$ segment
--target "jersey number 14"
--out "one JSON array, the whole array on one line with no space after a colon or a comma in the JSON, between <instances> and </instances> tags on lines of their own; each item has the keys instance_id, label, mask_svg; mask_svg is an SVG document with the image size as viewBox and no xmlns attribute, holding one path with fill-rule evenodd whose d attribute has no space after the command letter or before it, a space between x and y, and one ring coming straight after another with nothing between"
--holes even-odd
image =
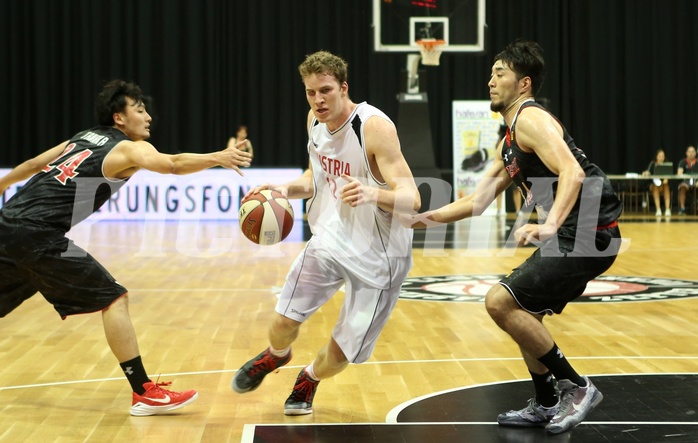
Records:
<instances>
[{"instance_id":1,"label":"jersey number 14","mask_svg":"<svg viewBox=\"0 0 698 443\"><path fill-rule=\"evenodd\" d=\"M58 165L47 165L41 170L44 172L50 172L55 168L62 172L53 177L61 183L61 184L66 185L68 179L72 179L80 173L76 170L83 161L93 154L91 150L87 149L75 154ZM77 144L72 143L66 147L63 153L56 161L64 157L74 149Z\"/></svg>"}]
</instances>

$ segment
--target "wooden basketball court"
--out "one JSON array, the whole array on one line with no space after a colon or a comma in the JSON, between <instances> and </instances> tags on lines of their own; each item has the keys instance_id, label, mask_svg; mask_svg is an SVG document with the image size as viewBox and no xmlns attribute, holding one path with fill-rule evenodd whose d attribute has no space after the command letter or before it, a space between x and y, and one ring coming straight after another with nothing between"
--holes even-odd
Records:
<instances>
[{"instance_id":1,"label":"wooden basketball court","mask_svg":"<svg viewBox=\"0 0 698 443\"><path fill-rule=\"evenodd\" d=\"M228 385L237 368L266 347L266 326L289 265L303 246L301 225L284 244L268 247L257 247L242 237L236 223L167 223L105 222L75 233L74 238L99 260L131 291L130 307L146 368L153 378L174 382L172 390L198 389L200 397L196 402L167 416L130 417L131 391L105 341L99 314L79 316L63 321L39 294L2 320L0 383L0 442L80 442L85 441L212 442L241 441L245 424L385 423L390 411L407 401L440 391L482 384L525 379L528 375L514 342L494 325L480 302L400 301L369 362L354 366L319 385L312 416L284 417L282 408L300 368L310 362L329 336L342 302L341 292L304 325L290 365L267 377L259 390L245 395L234 394ZM545 320L560 347L579 371L585 374L658 374L695 373L698 362L698 298L679 297L650 301L570 304L563 315ZM666 218L625 216L620 228L630 244L607 274L697 280L695 237L697 218L689 216ZM414 260L411 276L505 274L533 251L529 248L501 248L511 223L490 217L485 235L470 235L475 228L465 221L446 236L446 243L416 241ZM351 428L343 441L363 441L351 437ZM519 408L525 404L513 403L508 407Z\"/></svg>"}]
</instances>

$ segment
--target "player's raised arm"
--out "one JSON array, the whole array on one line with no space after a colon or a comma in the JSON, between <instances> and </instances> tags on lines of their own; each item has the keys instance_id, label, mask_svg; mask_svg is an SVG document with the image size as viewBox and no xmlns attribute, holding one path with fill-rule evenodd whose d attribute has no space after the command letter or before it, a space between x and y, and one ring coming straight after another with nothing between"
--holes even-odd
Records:
<instances>
[{"instance_id":1,"label":"player's raised arm","mask_svg":"<svg viewBox=\"0 0 698 443\"><path fill-rule=\"evenodd\" d=\"M40 171L44 167L58 158L64 151L69 141L66 141L42 153L37 156L22 163L16 167L6 175L0 179L0 195L10 186L15 183L28 179Z\"/></svg>"},{"instance_id":2,"label":"player's raised arm","mask_svg":"<svg viewBox=\"0 0 698 443\"><path fill-rule=\"evenodd\" d=\"M160 153L148 141L138 141L136 142L123 142L116 146L110 154L106 157L104 165L104 172L107 177L124 178L129 176L139 169L144 169L163 174L175 174L180 175L189 174L217 166L236 170L239 174L243 175L238 166L249 166L250 154L237 149L237 145L229 147L224 150L211 153L200 154L186 153L172 155Z\"/></svg>"}]
</instances>

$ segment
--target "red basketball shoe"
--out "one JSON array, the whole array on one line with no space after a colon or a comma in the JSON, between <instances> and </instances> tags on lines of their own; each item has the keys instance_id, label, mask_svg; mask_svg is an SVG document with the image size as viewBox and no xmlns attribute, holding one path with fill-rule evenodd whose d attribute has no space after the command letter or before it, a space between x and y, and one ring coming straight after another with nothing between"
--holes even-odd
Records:
<instances>
[{"instance_id":1,"label":"red basketball shoe","mask_svg":"<svg viewBox=\"0 0 698 443\"><path fill-rule=\"evenodd\" d=\"M134 392L131 410L131 415L136 416L148 416L168 412L185 406L198 398L198 393L194 390L190 390L182 392L177 392L171 391L161 388L161 386L169 386L172 382L154 383L152 381L142 384L146 391L144 394L140 395Z\"/></svg>"}]
</instances>

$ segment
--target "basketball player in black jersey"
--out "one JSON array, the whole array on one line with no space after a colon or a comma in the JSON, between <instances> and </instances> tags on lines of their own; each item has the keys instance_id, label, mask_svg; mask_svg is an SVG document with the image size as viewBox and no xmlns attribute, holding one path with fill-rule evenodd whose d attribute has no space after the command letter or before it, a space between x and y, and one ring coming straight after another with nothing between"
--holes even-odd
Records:
<instances>
[{"instance_id":1,"label":"basketball player in black jersey","mask_svg":"<svg viewBox=\"0 0 698 443\"><path fill-rule=\"evenodd\" d=\"M95 102L99 126L78 133L69 140L21 164L0 180L0 194L14 183L31 178L0 210L0 318L5 316L38 291L51 303L62 318L76 314L101 312L107 341L133 389L131 414L137 416L153 415L177 409L195 400L199 394L195 391L175 392L163 389L168 383L154 383L149 379L142 363L135 333L128 311L128 292L90 255L64 236L67 231L94 212L136 172L145 169L165 174L188 174L216 166L231 168L240 173L239 166L248 166L250 156L234 147L216 153L167 155L159 153L149 142L151 118L146 110L140 89L137 85L114 79L105 85Z\"/></svg>"},{"instance_id":2,"label":"basketball player in black jersey","mask_svg":"<svg viewBox=\"0 0 698 443\"><path fill-rule=\"evenodd\" d=\"M515 231L515 238L522 244L534 243L539 247L532 256L492 287L486 296L486 308L493 320L516 341L533 379L536 395L524 409L499 414L498 421L502 426L543 427L552 434L562 433L578 425L604 397L587 377L578 374L560 351L543 323L544 315L560 314L567 303L582 294L588 282L608 269L618 254L621 238L617 222L622 206L608 179L600 168L589 161L557 119L534 100L543 82L545 67L541 47L533 42L519 40L510 44L495 58L489 83L492 110L501 113L508 127L494 162L474 193L439 209L415 216L416 227L430 226L435 223L448 223L482 213L498 194L502 192L513 182L521 192L526 206L536 208L539 223L524 225Z\"/></svg>"}]
</instances>

